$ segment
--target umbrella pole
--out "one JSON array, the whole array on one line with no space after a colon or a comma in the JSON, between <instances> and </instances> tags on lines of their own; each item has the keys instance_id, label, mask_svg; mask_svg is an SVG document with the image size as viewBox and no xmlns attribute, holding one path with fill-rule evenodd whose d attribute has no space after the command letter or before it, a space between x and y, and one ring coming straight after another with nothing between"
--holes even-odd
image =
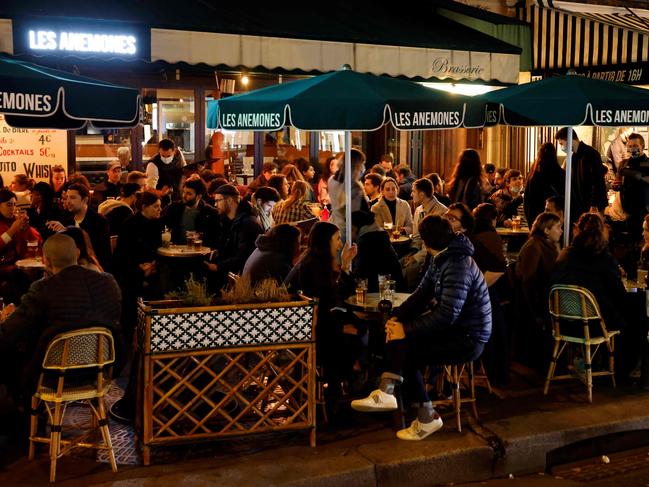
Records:
<instances>
[{"instance_id":1,"label":"umbrella pole","mask_svg":"<svg viewBox=\"0 0 649 487\"><path fill-rule=\"evenodd\" d=\"M565 179L565 194L564 217L564 232L563 237L564 248L568 247L570 240L571 210L570 206L571 200L571 175L572 171L573 139L573 129L570 125L567 132L567 149Z\"/></svg>"},{"instance_id":2,"label":"umbrella pole","mask_svg":"<svg viewBox=\"0 0 649 487\"><path fill-rule=\"evenodd\" d=\"M345 141L345 169L344 167L345 175L344 185L345 195L345 242L352 243L351 232L352 197L352 175L351 152L351 131L346 130L344 135Z\"/></svg>"}]
</instances>

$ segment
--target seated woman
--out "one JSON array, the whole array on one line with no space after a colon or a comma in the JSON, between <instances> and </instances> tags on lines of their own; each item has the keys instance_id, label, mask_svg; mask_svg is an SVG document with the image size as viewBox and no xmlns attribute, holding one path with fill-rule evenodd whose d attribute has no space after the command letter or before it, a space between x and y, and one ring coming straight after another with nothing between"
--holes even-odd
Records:
<instances>
[{"instance_id":1,"label":"seated woman","mask_svg":"<svg viewBox=\"0 0 649 487\"><path fill-rule=\"evenodd\" d=\"M549 330L548 299L550 288L550 277L554 269L560 248L559 244L562 233L562 225L558 215L548 212L543 212L537 216L533 223L529 238L521 248L515 270L517 297L516 301L519 314L523 319L525 325L518 328L520 347L523 351L522 355L529 358L533 366L540 370L547 366L547 358L551 352L546 346L538 346L539 344L548 345L551 334Z\"/></svg>"},{"instance_id":2,"label":"seated woman","mask_svg":"<svg viewBox=\"0 0 649 487\"><path fill-rule=\"evenodd\" d=\"M295 181L292 186L290 195L287 199L275 205L272 210L272 216L275 224L292 223L315 218L306 199L308 184L303 181Z\"/></svg>"},{"instance_id":3,"label":"seated woman","mask_svg":"<svg viewBox=\"0 0 649 487\"><path fill-rule=\"evenodd\" d=\"M350 370L356 357L351 353L341 354L341 347L344 341L344 319L332 309L344 303L344 299L355 293L355 283L351 273L352 261L357 252L356 244L344 248L340 236L340 231L336 225L328 222L318 222L312 227L309 237L307 249L284 282L291 291L301 291L306 295L319 300L316 327L316 355L318 362L324 366L324 377L328 384L327 393L329 399L338 399L340 392L339 385L346 371ZM337 263L340 254L341 264Z\"/></svg>"},{"instance_id":4,"label":"seated woman","mask_svg":"<svg viewBox=\"0 0 649 487\"><path fill-rule=\"evenodd\" d=\"M410 206L407 201L398 198L399 187L395 179L391 178L385 178L382 182L380 187L382 196L378 202L372 206L371 210L375 215L375 219L379 228L384 228L384 223L393 224L395 228L404 228L406 235L411 234L413 229L412 224L412 215Z\"/></svg>"},{"instance_id":5,"label":"seated woman","mask_svg":"<svg viewBox=\"0 0 649 487\"><path fill-rule=\"evenodd\" d=\"M73 239L78 250L79 250L78 265L97 272L104 272L94 252L88 233L84 230L78 227L72 225L65 228L61 233L69 236Z\"/></svg>"},{"instance_id":6,"label":"seated woman","mask_svg":"<svg viewBox=\"0 0 649 487\"><path fill-rule=\"evenodd\" d=\"M618 263L608 248L608 233L606 225L600 215L595 213L586 213L580 217L574 229L574 237L572 243L560 253L550 280L550 284L571 284L587 288L595 296L608 329L621 330L620 347L616 346L617 372L621 373L618 378L625 377L635 364L644 338L640 324L642 313L630 302L630 298L626 293ZM598 327L591 327L594 336L600 333Z\"/></svg>"},{"instance_id":7,"label":"seated woman","mask_svg":"<svg viewBox=\"0 0 649 487\"><path fill-rule=\"evenodd\" d=\"M279 224L270 229L266 234L258 236L255 243L256 248L246 262L241 277L249 277L253 286L265 279L273 279L282 284L292 268L299 251L301 232L297 227L287 224ZM264 188L263 187L256 191L255 195Z\"/></svg>"},{"instance_id":8,"label":"seated woman","mask_svg":"<svg viewBox=\"0 0 649 487\"><path fill-rule=\"evenodd\" d=\"M396 291L403 291L405 284L402 271L397 254L391 244L388 234L376 224L374 216L371 212L357 211L352 213L352 239L357 243L358 249L357 255L353 262L353 274L355 278L368 278L368 292L378 292L378 275L390 275L396 282Z\"/></svg>"},{"instance_id":9,"label":"seated woman","mask_svg":"<svg viewBox=\"0 0 649 487\"><path fill-rule=\"evenodd\" d=\"M270 177L268 181L268 186L276 190L279 193L281 201L287 199L289 191L289 183L285 175L281 174L275 174Z\"/></svg>"},{"instance_id":10,"label":"seated woman","mask_svg":"<svg viewBox=\"0 0 649 487\"><path fill-rule=\"evenodd\" d=\"M509 382L509 335L501 304L501 294L498 289L500 284L499 280L506 270L507 264L503 249L503 243L495 228L497 217L497 209L490 203L481 203L473 211L475 223L470 239L475 248L473 258L485 277L492 306L492 335L484 350L483 361L488 373L491 382L497 385L503 385Z\"/></svg>"}]
</instances>

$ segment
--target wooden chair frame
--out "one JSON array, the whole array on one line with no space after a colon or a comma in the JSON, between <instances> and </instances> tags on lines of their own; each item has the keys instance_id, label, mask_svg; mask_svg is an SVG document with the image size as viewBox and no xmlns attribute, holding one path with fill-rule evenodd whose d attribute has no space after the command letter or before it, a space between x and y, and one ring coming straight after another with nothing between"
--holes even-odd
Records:
<instances>
[{"instance_id":1,"label":"wooden chair frame","mask_svg":"<svg viewBox=\"0 0 649 487\"><path fill-rule=\"evenodd\" d=\"M580 345L583 349L588 397L588 402L592 404L592 378L598 376L610 376L615 389L614 348L614 337L619 334L619 330L608 331L596 299L588 289L572 285L556 285L551 288L549 299L549 309L552 321L554 344L552 355L544 387L544 395L547 395L551 381L558 380L575 379L574 374L555 375L557 362L559 358L569 345ZM602 344L605 344L609 353L608 370L592 372L592 362ZM583 336L573 336L561 334L561 319L567 319L581 322L583 327ZM590 337L589 322L598 320L603 334L597 337ZM569 295L572 300L579 301L579 311L566 309L568 305L565 301Z\"/></svg>"},{"instance_id":2,"label":"wooden chair frame","mask_svg":"<svg viewBox=\"0 0 649 487\"><path fill-rule=\"evenodd\" d=\"M108 329L100 327L93 327L60 334L53 338L49 344L42 365L43 371L39 378L36 393L32 396L29 444L29 460L34 460L36 443L44 443L49 445L50 463L50 482L55 482L57 460L74 448L79 447L108 449L112 472L118 472L111 441L104 399L110 385L110 376L115 358L114 343L112 335ZM62 439L62 424L67 404L76 401L82 401L89 405L92 415L92 430L70 439ZM85 387L65 386L65 371L96 368L97 374L94 387ZM72 343L74 339L91 335L98 336L94 362L79 363L74 360L81 353L93 353L86 350L78 350ZM38 420L38 409L42 402L50 422L50 437L37 436ZM55 372L58 376L55 389L44 385L47 372ZM102 443L87 441L98 427L102 437ZM108 349L104 348L107 341Z\"/></svg>"}]
</instances>

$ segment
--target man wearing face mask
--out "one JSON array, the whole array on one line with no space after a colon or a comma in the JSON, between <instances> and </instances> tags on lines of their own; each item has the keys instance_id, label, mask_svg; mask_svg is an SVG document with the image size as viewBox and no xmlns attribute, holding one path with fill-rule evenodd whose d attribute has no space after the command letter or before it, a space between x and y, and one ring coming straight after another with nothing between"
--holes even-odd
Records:
<instances>
[{"instance_id":1,"label":"man wearing face mask","mask_svg":"<svg viewBox=\"0 0 649 487\"><path fill-rule=\"evenodd\" d=\"M603 214L603 210L607 207L608 202L604 168L601 155L596 149L580 141L575 131L573 131L573 140L568 149L567 136L568 128L564 127L555 134L555 138L564 154L568 150L572 150L571 200L570 205L570 221L577 221L579 216L590 211L598 211Z\"/></svg>"},{"instance_id":2,"label":"man wearing face mask","mask_svg":"<svg viewBox=\"0 0 649 487\"><path fill-rule=\"evenodd\" d=\"M171 193L171 200L177 200L180 195L179 190L182 177L182 169L186 164L184 157L180 149L176 147L173 141L169 139L162 139L159 143L158 154L149 160L146 168L147 182L148 188L152 189L159 190L161 196L165 196Z\"/></svg>"},{"instance_id":3,"label":"man wearing face mask","mask_svg":"<svg viewBox=\"0 0 649 487\"><path fill-rule=\"evenodd\" d=\"M627 157L621 163L614 186L620 190L621 201L623 209L629 216L627 220L630 230L635 237L639 238L642 231L642 224L644 217L649 212L649 159L644 152L645 141L641 135L635 133L628 135L627 144Z\"/></svg>"},{"instance_id":4,"label":"man wearing face mask","mask_svg":"<svg viewBox=\"0 0 649 487\"><path fill-rule=\"evenodd\" d=\"M505 174L503 180L504 187L493 194L493 198L502 198L502 195L508 195L511 199L503 208L502 212L504 216L503 226L508 227L512 226L511 218L517 216L521 216L521 225L525 227L527 224L524 213L523 196L523 187L524 183L522 175L520 171L515 169L509 169Z\"/></svg>"}]
</instances>

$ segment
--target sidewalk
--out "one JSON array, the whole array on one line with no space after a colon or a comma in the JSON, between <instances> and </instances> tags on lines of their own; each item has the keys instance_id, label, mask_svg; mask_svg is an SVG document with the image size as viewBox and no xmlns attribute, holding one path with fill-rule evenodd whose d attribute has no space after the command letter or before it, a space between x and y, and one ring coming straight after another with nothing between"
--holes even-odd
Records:
<instances>
[{"instance_id":1,"label":"sidewalk","mask_svg":"<svg viewBox=\"0 0 649 487\"><path fill-rule=\"evenodd\" d=\"M292 434L278 438L264 437L166 449L153 457L153 466L120 466L118 474L112 474L108 465L95 462L93 455L85 452L59 461L57 480L58 485L141 486L200 486L212 484L227 486L374 486L429 486L442 483L461 483L535 472L545 470L547 453L578 441L627 430L649 429L649 394L630 386L613 390L606 379L596 381L593 404L587 404L585 387L577 381L553 387L548 397L543 396L538 380L523 372L516 374L515 386L490 397L485 390L479 389L478 408L482 424L476 424L467 412L463 417L463 433L455 431L452 415L446 416L444 429L421 442L406 442L395 439L390 415L372 415L350 412L350 426L319 430L317 448L309 448L307 434ZM0 484L16 486L41 485L47 483L49 464L45 451L32 464L21 458L0 475Z\"/></svg>"}]
</instances>

